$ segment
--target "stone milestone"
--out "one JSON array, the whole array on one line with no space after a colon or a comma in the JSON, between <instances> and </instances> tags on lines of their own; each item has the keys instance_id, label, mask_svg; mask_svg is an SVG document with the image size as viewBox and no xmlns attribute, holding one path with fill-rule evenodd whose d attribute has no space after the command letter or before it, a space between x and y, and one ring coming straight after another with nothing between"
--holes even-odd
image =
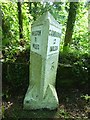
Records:
<instances>
[{"instance_id":1,"label":"stone milestone","mask_svg":"<svg viewBox=\"0 0 90 120\"><path fill-rule=\"evenodd\" d=\"M27 92L24 99L24 109L38 109L47 108L51 110L55 109L58 107L59 103L55 87L56 75L58 63L59 50L60 42L61 30L61 26L53 17L49 12L46 12L37 20L32 24L31 33L31 42L30 59L30 77L29 86Z\"/></svg>"}]
</instances>

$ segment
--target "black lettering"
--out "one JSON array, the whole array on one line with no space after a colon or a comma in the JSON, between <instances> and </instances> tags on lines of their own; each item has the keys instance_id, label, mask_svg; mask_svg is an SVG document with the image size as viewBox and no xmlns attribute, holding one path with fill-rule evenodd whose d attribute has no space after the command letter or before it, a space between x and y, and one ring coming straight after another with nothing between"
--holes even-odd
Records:
<instances>
[{"instance_id":1,"label":"black lettering","mask_svg":"<svg viewBox=\"0 0 90 120\"><path fill-rule=\"evenodd\" d=\"M58 46L51 46L50 48L50 52L58 50Z\"/></svg>"},{"instance_id":2,"label":"black lettering","mask_svg":"<svg viewBox=\"0 0 90 120\"><path fill-rule=\"evenodd\" d=\"M55 31L51 30L49 30L49 35L55 37L60 37L61 35L61 34Z\"/></svg>"},{"instance_id":3,"label":"black lettering","mask_svg":"<svg viewBox=\"0 0 90 120\"><path fill-rule=\"evenodd\" d=\"M56 44L56 39L54 39L53 44Z\"/></svg>"},{"instance_id":4,"label":"black lettering","mask_svg":"<svg viewBox=\"0 0 90 120\"><path fill-rule=\"evenodd\" d=\"M39 49L39 44L33 44L33 48L40 50Z\"/></svg>"},{"instance_id":5,"label":"black lettering","mask_svg":"<svg viewBox=\"0 0 90 120\"><path fill-rule=\"evenodd\" d=\"M41 35L41 30L37 30L39 31L32 31L32 35L34 36L38 36Z\"/></svg>"}]
</instances>

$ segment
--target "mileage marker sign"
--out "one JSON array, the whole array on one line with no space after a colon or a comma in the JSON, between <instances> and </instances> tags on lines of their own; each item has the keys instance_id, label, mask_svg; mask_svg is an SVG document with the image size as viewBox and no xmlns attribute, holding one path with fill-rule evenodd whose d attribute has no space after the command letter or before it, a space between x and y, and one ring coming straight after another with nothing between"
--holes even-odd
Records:
<instances>
[{"instance_id":1,"label":"mileage marker sign","mask_svg":"<svg viewBox=\"0 0 90 120\"><path fill-rule=\"evenodd\" d=\"M60 40L61 32L61 26L53 17L49 12L46 12L38 19L32 24L31 33L31 39L30 62L30 76L29 80L30 84L28 88L27 92L25 96L24 103L24 109L38 109L47 108L51 110L55 109L58 107L59 103L57 93L55 87L56 75L58 63L59 49Z\"/></svg>"},{"instance_id":2,"label":"mileage marker sign","mask_svg":"<svg viewBox=\"0 0 90 120\"><path fill-rule=\"evenodd\" d=\"M52 25L50 25L50 27L48 39L48 46L47 55L49 55L54 54L59 52L60 39L61 33L60 29L59 28Z\"/></svg>"},{"instance_id":3,"label":"mileage marker sign","mask_svg":"<svg viewBox=\"0 0 90 120\"><path fill-rule=\"evenodd\" d=\"M37 26L32 28L31 39L32 39L31 44L31 51L32 51L38 54L41 54L42 46L41 37L42 39L42 26Z\"/></svg>"}]
</instances>

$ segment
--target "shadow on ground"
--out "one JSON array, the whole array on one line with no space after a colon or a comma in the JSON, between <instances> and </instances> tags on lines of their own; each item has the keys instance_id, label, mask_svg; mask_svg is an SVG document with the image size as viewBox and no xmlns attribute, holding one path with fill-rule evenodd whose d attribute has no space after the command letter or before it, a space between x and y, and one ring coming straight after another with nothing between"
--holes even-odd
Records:
<instances>
[{"instance_id":1,"label":"shadow on ground","mask_svg":"<svg viewBox=\"0 0 90 120\"><path fill-rule=\"evenodd\" d=\"M82 96L88 94L88 91L86 91L83 89L81 90L73 88L72 90L72 88L68 89L61 89L61 88L56 90L58 91L59 103L60 103L58 109L56 110L51 111L47 109L37 110L23 110L23 103L24 95L22 94L18 94L17 92L17 95L12 94L11 96L6 98L7 97L3 98L3 108L4 106L3 116L2 120L25 120L30 119L34 120L38 119L42 120L47 119L45 120L50 119L55 120L53 119L57 118L65 120L67 119L71 120L69 119L78 120L89 120L90 118L89 119L90 111L90 100L86 101Z\"/></svg>"}]
</instances>

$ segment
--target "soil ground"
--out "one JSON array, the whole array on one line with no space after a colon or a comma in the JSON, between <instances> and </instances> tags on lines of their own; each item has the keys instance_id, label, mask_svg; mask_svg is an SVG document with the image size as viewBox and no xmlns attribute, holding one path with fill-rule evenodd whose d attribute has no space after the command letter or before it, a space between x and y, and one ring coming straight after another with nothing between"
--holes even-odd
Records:
<instances>
[{"instance_id":1,"label":"soil ground","mask_svg":"<svg viewBox=\"0 0 90 120\"><path fill-rule=\"evenodd\" d=\"M5 95L3 97L3 102L2 100L3 105L2 107L3 115L2 120L26 120L28 119L33 120L40 119L45 120L50 119L55 120L53 119L59 118L61 120L90 120L90 99L85 100L85 98L81 96L88 94L88 91L85 89L69 88L66 89L62 88L57 88L58 97L59 99L59 104L60 102L58 109L56 110L51 111L47 109L37 110L23 110L23 102L24 96L26 92L27 91L22 92L24 91L17 92L10 95L9 96L9 97Z\"/></svg>"}]
</instances>

